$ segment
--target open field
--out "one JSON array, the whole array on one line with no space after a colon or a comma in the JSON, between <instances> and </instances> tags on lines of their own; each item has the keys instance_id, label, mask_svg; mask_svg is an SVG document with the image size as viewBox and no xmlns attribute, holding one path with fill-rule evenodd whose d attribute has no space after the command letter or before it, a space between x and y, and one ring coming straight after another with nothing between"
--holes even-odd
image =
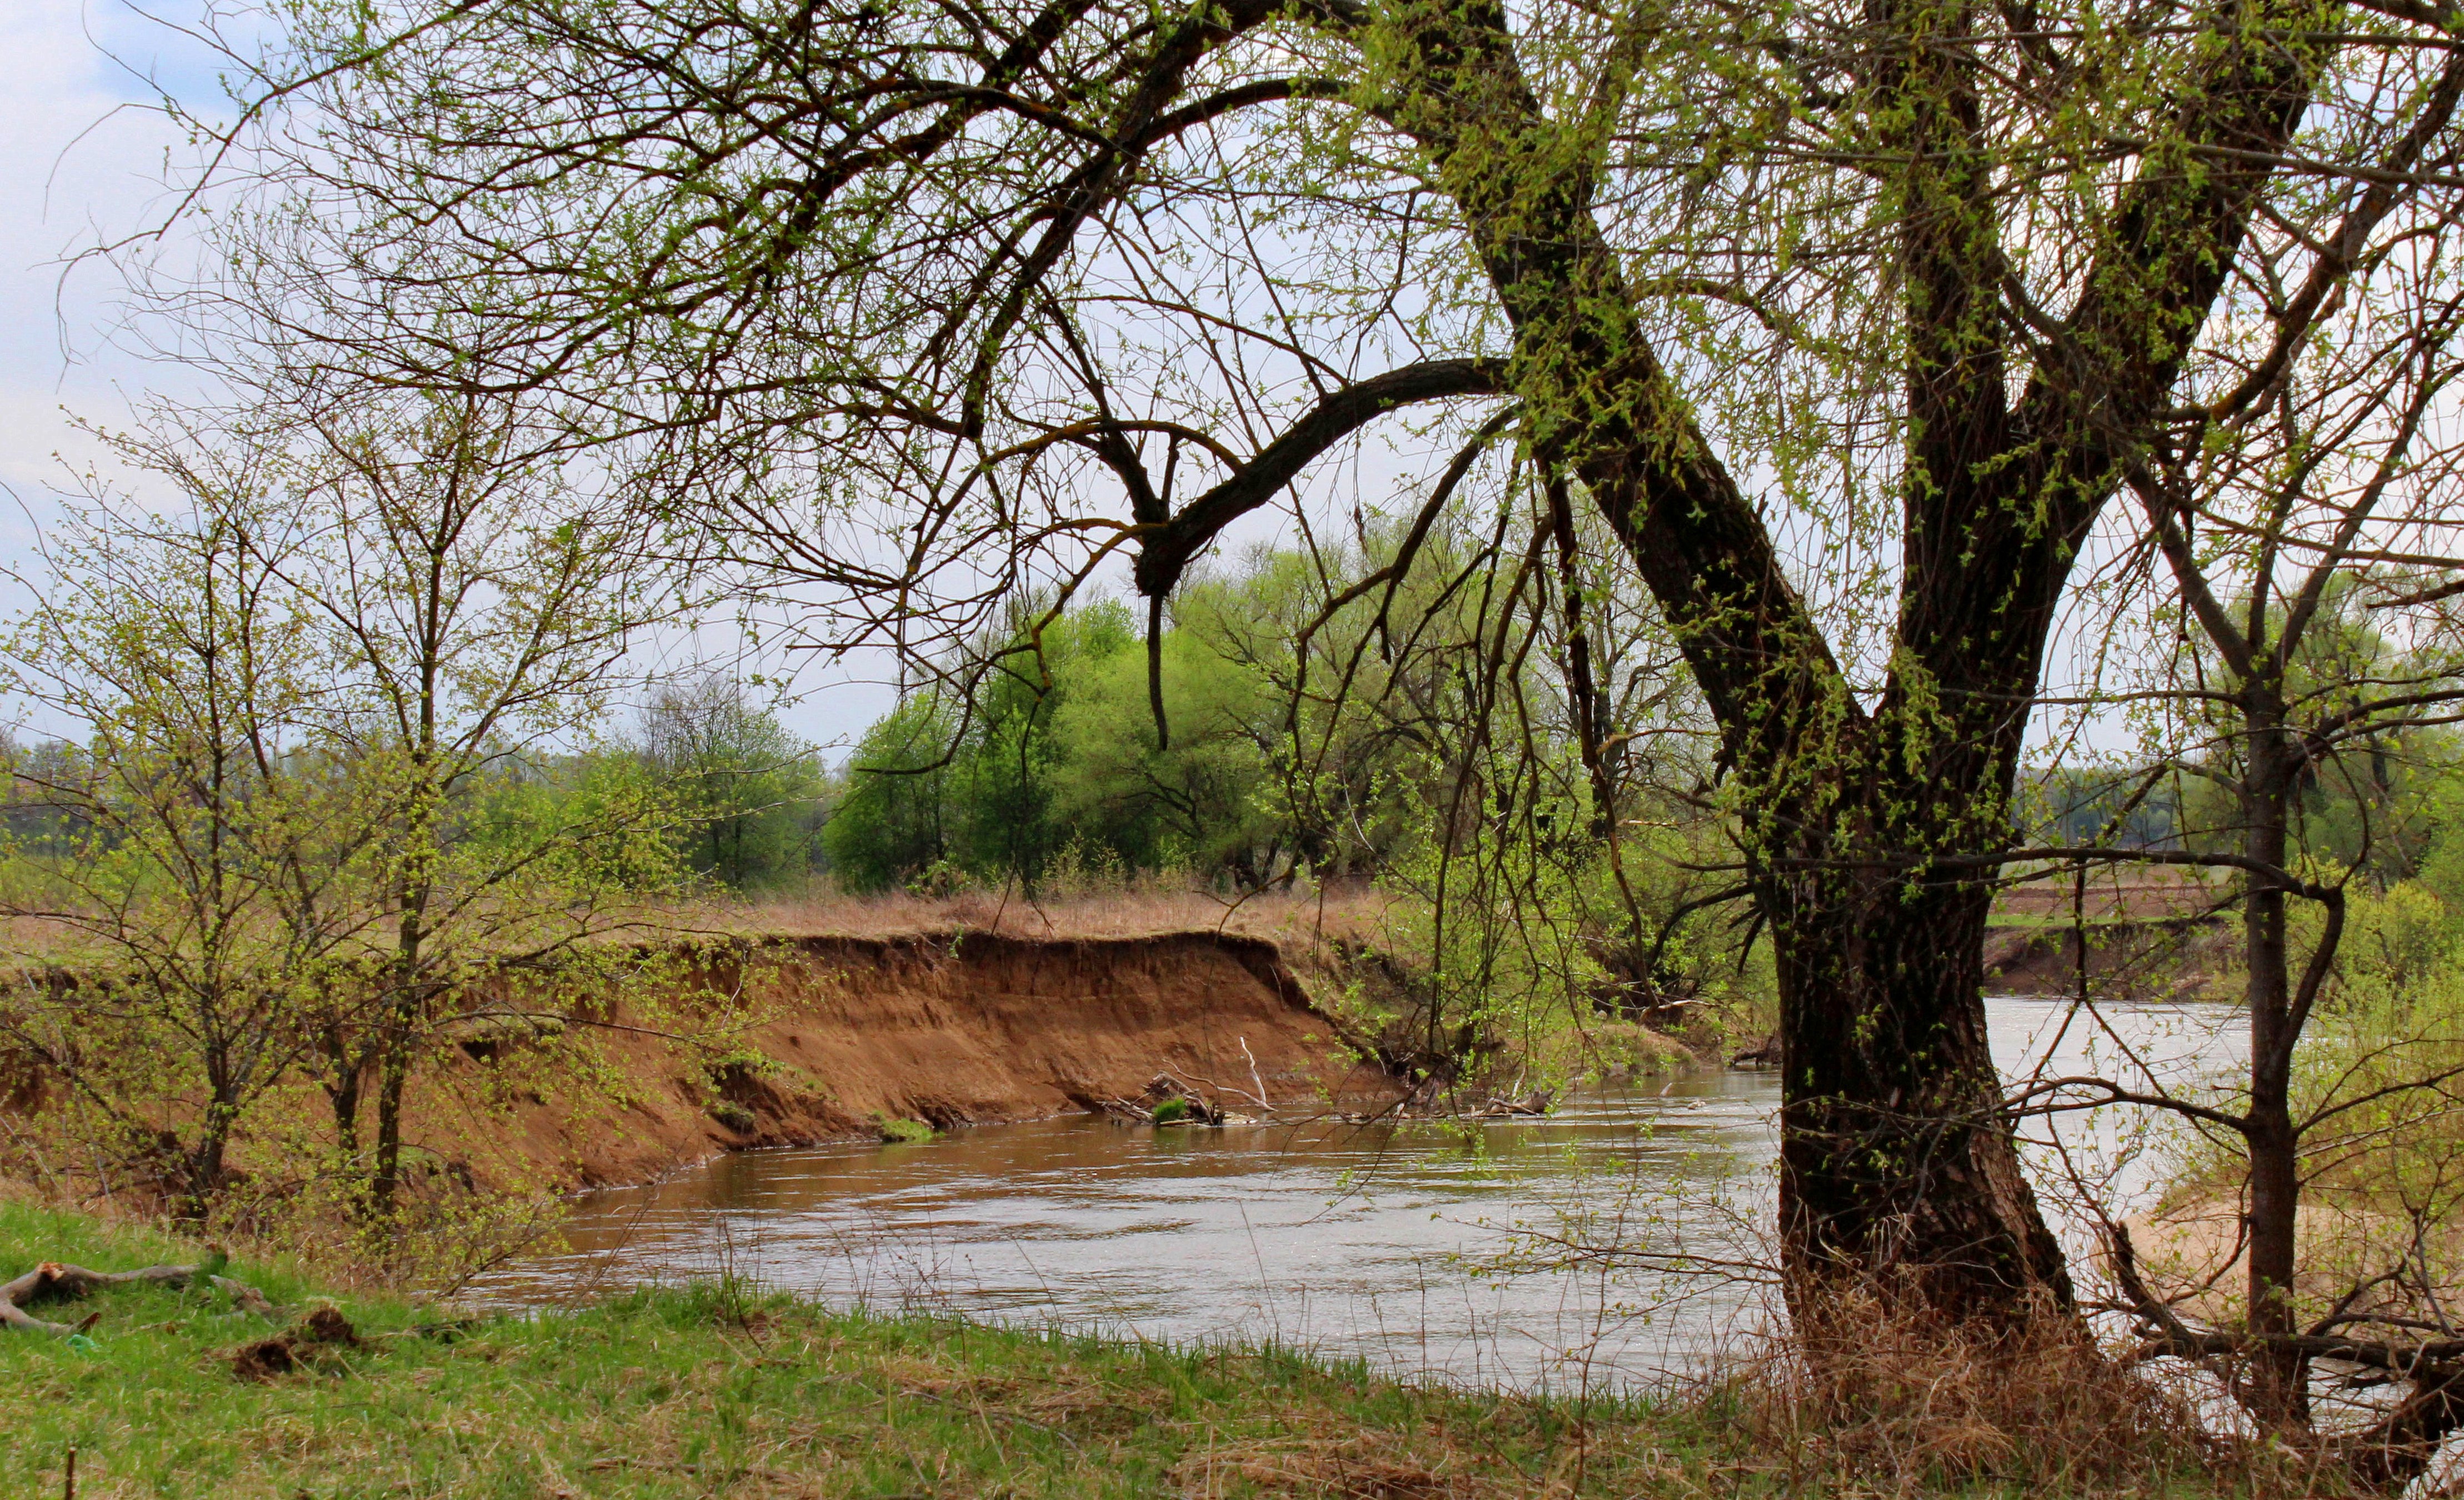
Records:
<instances>
[{"instance_id":1,"label":"open field","mask_svg":"<svg viewBox=\"0 0 2464 1500\"><path fill-rule=\"evenodd\" d=\"M2134 869L2118 866L2089 871L2083 885L2070 869L2049 869L2035 876L2006 871L2009 883L1996 893L1991 922L1995 928L2068 924L2080 919L2092 924L2202 918L2214 915L2232 900L2236 887L2168 869Z\"/></svg>"},{"instance_id":2,"label":"open field","mask_svg":"<svg viewBox=\"0 0 2464 1500\"><path fill-rule=\"evenodd\" d=\"M886 939L957 932L973 932L1041 940L1102 939L1211 932L1272 940L1287 946L1323 941L1378 942L1389 939L1392 898L1365 883L1331 884L1296 893L1276 890L1237 896L1166 883L1106 884L1081 892L1034 899L1016 890L969 890L942 897L898 893L854 896L831 892L757 898L697 909L692 920L715 930L764 938L831 937Z\"/></svg>"}]
</instances>

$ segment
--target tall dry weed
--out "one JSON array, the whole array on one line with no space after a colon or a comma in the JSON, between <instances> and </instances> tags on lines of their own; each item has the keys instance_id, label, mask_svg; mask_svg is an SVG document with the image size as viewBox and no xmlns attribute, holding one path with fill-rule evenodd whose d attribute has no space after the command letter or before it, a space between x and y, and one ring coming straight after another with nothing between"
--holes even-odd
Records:
<instances>
[{"instance_id":1,"label":"tall dry weed","mask_svg":"<svg viewBox=\"0 0 2464 1500\"><path fill-rule=\"evenodd\" d=\"M1854 1284L1798 1297L1787 1333L1770 1335L1721 1377L1720 1403L1734 1409L1734 1433L1755 1467L1794 1492L1911 1496L1981 1491L2050 1496L2237 1492L2258 1480L2248 1451L2205 1430L2190 1401L2101 1349L2075 1319L2050 1314L2018 1328L1948 1322L1881 1288Z\"/></svg>"},{"instance_id":2,"label":"tall dry weed","mask_svg":"<svg viewBox=\"0 0 2464 1500\"><path fill-rule=\"evenodd\" d=\"M706 925L763 937L898 938L962 931L1052 940L1122 938L1215 930L1303 947L1318 939L1386 938L1389 898L1367 885L1344 884L1300 892L1271 891L1232 896L1201 887L1140 878L1049 897L992 886L926 896L903 893L850 896L825 888L715 909L706 915Z\"/></svg>"}]
</instances>

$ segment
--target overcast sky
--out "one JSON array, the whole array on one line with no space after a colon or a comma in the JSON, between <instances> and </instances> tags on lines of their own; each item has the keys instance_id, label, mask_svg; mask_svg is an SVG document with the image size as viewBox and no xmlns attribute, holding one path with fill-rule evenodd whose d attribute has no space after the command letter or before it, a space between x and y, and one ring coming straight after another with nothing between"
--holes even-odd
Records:
<instances>
[{"instance_id":1,"label":"overcast sky","mask_svg":"<svg viewBox=\"0 0 2464 1500\"><path fill-rule=\"evenodd\" d=\"M111 267L93 262L66 271L63 259L77 251L142 230L163 218L168 171L187 160L184 142L152 106L151 77L198 108L221 99L212 55L163 22L191 22L204 7L200 0L154 0L142 10L124 0L0 0L0 558L23 568L67 467L96 463L98 451L72 424L72 416L113 426L125 417L132 395L182 388L182 371L141 357L113 340L119 286ZM854 735L888 707L891 695L863 670L803 676L803 696L784 716L801 734L826 744ZM696 643L660 642L661 653L725 654L734 631L713 627ZM12 613L24 603L15 585L0 579L0 613Z\"/></svg>"},{"instance_id":2,"label":"overcast sky","mask_svg":"<svg viewBox=\"0 0 2464 1500\"><path fill-rule=\"evenodd\" d=\"M131 395L181 387L182 371L142 358L112 341L118 285L110 266L93 262L64 274L63 256L109 237L125 236L160 220L170 201L165 185L187 149L153 105L149 77L172 88L193 107L209 108L221 98L212 55L174 30L217 0L145 0L154 20L125 0L0 0L0 482L13 500L0 496L0 559L22 567L65 466L95 462L97 449L71 426L71 414L110 425L124 417ZM876 659L825 674L807 671L796 683L803 695L784 715L796 731L824 745L843 745L890 706L886 661ZM662 655L726 656L735 640L733 629L711 628L693 642L656 642ZM1243 528L1243 540L1266 539L1283 529L1275 518L1261 517ZM24 602L0 579L0 614L11 613Z\"/></svg>"},{"instance_id":3,"label":"overcast sky","mask_svg":"<svg viewBox=\"0 0 2464 1500\"><path fill-rule=\"evenodd\" d=\"M88 267L63 279L61 257L107 233L123 233L144 223L161 199L166 155L177 140L161 117L145 108L142 82L103 53L107 46L141 67L194 64L197 53L177 54L174 34L143 20L119 0L8 0L0 6L0 477L24 503L38 509L44 488L58 479L60 455L81 460L91 451L70 428L61 408L105 422L126 409L123 392L161 383L172 374L111 350L106 342L116 289L107 268ZM11 506L10 539L22 546L24 522ZM209 77L190 74L180 78L211 87Z\"/></svg>"}]
</instances>

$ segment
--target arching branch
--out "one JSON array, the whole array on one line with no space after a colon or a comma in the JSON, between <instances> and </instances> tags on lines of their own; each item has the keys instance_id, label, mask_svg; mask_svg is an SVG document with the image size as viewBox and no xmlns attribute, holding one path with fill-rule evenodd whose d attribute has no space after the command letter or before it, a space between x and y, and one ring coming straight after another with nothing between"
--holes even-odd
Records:
<instances>
[{"instance_id":1,"label":"arching branch","mask_svg":"<svg viewBox=\"0 0 2464 1500\"><path fill-rule=\"evenodd\" d=\"M1228 525L1268 500L1316 458L1375 418L1403 406L1430 400L1501 393L1506 387L1506 362L1489 359L1458 359L1427 362L1362 380L1328 395L1229 478L1206 492L1144 539L1134 574L1138 590L1149 597L1166 592L1177 583L1190 561Z\"/></svg>"}]
</instances>

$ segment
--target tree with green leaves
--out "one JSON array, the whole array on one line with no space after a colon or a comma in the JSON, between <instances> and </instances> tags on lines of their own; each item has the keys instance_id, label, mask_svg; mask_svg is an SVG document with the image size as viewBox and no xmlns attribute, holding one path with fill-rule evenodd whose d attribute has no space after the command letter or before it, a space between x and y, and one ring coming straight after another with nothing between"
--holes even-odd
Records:
<instances>
[{"instance_id":1,"label":"tree with green leaves","mask_svg":"<svg viewBox=\"0 0 2464 1500\"><path fill-rule=\"evenodd\" d=\"M640 753L682 804L681 811L692 823L684 841L694 871L734 891L790 884L812 872L825 787L818 757L781 725L774 713L754 702L746 683L714 673L696 680L662 685L640 713L637 738Z\"/></svg>"},{"instance_id":2,"label":"tree with green leaves","mask_svg":"<svg viewBox=\"0 0 2464 1500\"><path fill-rule=\"evenodd\" d=\"M646 824L673 826L676 810L657 796L608 805L593 819L560 818L511 843L470 840L459 826L496 770L527 753L597 732L625 683L624 658L640 630L672 616L676 591L643 562L637 518L616 500L577 484L560 466L522 458L507 440L522 417L518 404L474 396L332 396L313 385L294 388L253 440L290 444L296 499L314 520L310 541L280 575L325 642L338 691L320 736L344 773L386 789L390 815L382 827L380 875L328 920L368 924L363 979L372 999L325 1036L326 1088L345 1159L363 1159L368 1214L387 1218L405 1181L407 1092L413 1073L471 1022L470 998L493 991L511 1025L560 1024L572 997L610 981L627 957L611 937L647 930L639 890L595 883L583 845L627 839ZM175 474L184 434L167 434L132 455Z\"/></svg>"},{"instance_id":3,"label":"tree with green leaves","mask_svg":"<svg viewBox=\"0 0 2464 1500\"><path fill-rule=\"evenodd\" d=\"M71 1136L157 1189L179 1216L203 1219L233 1178L231 1144L253 1113L314 1057L332 937L301 913L331 886L356 886L378 862L383 794L343 775L315 745L329 688L308 622L288 606L277 571L304 540L297 523L253 502L263 471L249 464L190 473L225 503L164 518L94 506L73 511L45 540L53 578L30 581L39 602L13 623L6 645L9 690L77 739L49 754L11 757L11 805L43 814L33 836L13 837L4 897L15 982L0 1016L0 1033L35 1070Z\"/></svg>"},{"instance_id":4,"label":"tree with green leaves","mask_svg":"<svg viewBox=\"0 0 2464 1500\"><path fill-rule=\"evenodd\" d=\"M850 779L820 834L831 871L852 889L869 892L891 888L942 864L950 853L948 767L953 728L937 696L919 694L909 698L863 734L852 754Z\"/></svg>"},{"instance_id":5,"label":"tree with green leaves","mask_svg":"<svg viewBox=\"0 0 2464 1500\"><path fill-rule=\"evenodd\" d=\"M2107 1224L2125 1306L2143 1320L2151 1351L2248 1361L2233 1392L2269 1427L2315 1438L2311 1371L2321 1357L2354 1361L2409 1388L2400 1401L2327 1445L2373 1486L2400 1486L2419 1474L2464 1416L2464 1334L2438 1306L2450 1269L2441 1227L2463 1202L2451 1188L2402 1182L2402 1157L2378 1150L2455 1111L2464 1025L2408 995L2369 995L2368 958L2347 950L2348 915L2387 871L2381 846L2418 850L2430 831L2400 783L2450 775L2449 727L2464 717L2464 642L2450 602L2464 591L2464 559L2454 555L2453 492L2464 467L2447 414L2464 377L2464 284L2451 265L2457 225L2419 205L2398 216L2408 250L2362 267L2319 336L2283 354L2268 401L2235 420L2169 434L2132 470L2128 496L2145 521L2143 544L2116 562L2090 596L2128 619L2083 707L2130 710L2142 731L2131 787L2071 847L2015 850L2084 887L2090 869L2132 865L2186 867L2220 880L2219 902L2237 911L2249 1067L2221 1091L2188 1088L2147 1073L2036 1080L2027 1097L2048 1112L2116 1105L2166 1112L2217 1148L2237 1222L2236 1312L2227 1326L2196 1328L2136 1275L2127 1231ZM2363 1209L2340 1265L2317 1251L2333 1235L2301 1232L2312 1188L2331 1181ZM2319 1022L2375 1000L2402 1023L2317 1068ZM2160 786L2176 812L2168 838L2153 849L2114 836ZM2245 348L2273 349L2274 308L2238 308Z\"/></svg>"},{"instance_id":6,"label":"tree with green leaves","mask_svg":"<svg viewBox=\"0 0 2464 1500\"><path fill-rule=\"evenodd\" d=\"M391 1229L417 1160L410 1087L474 1036L524 1038L550 1071L585 1048L564 1030L638 989L639 942L665 930L644 903L687 875L674 857L675 808L650 785L513 824L485 814L508 768L594 731L624 684L622 663L636 631L667 614L677 594L643 562L629 512L503 450L508 403L413 395L334 404L302 387L232 413L159 408L140 430L109 438L133 474L170 492L164 514L99 480L55 544L8 651L15 690L77 730L75 757L14 765L19 790L71 815L76 833L28 844L9 904L33 969L11 1007L18 1041L100 1112L152 1122L180 1139L182 1201L202 1213L227 1180L222 1154L244 1116L280 1089L313 1083L331 1114L321 1180L367 1224ZM76 1039L110 1018L126 1023L116 1058ZM277 1154L298 1122L257 1120L256 1144Z\"/></svg>"},{"instance_id":7,"label":"tree with green leaves","mask_svg":"<svg viewBox=\"0 0 2464 1500\"><path fill-rule=\"evenodd\" d=\"M2070 570L2157 443L2265 407L2284 363L2413 216L2450 201L2463 61L2447 11L2409 0L2089 5L1504 6L1489 0L1212 0L1183 8L1032 0L966 8L693 0L288 0L272 55L236 47L250 106L230 141L271 190L233 225L215 276L153 286L175 310L262 313L298 361L435 388L550 391L591 418L534 434L617 452L700 555L751 562L831 595L822 644L954 642L1023 592L1067 590L1121 559L1157 626L1194 559L1266 505L1323 525L1385 486L1407 518L1442 508L1497 445L1551 502L1523 511L1532 556L1600 534L1646 585L1713 717L1748 883L1778 951L1786 1089L1780 1220L1798 1285L1903 1268L1908 1291L1964 1318L2069 1304L2069 1275L2017 1164L1985 1038L1980 942L2031 708ZM2264 306L2257 347L2215 336L2220 298L2242 286Z\"/></svg>"}]
</instances>

